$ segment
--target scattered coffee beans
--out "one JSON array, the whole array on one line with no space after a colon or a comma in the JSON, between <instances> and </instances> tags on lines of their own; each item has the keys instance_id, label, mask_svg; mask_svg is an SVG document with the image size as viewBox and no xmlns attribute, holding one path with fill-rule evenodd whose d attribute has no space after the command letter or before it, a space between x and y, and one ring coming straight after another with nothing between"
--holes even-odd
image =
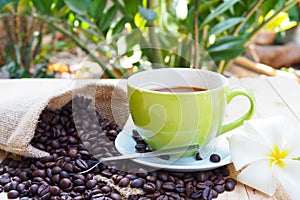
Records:
<instances>
[{"instance_id":1,"label":"scattered coffee beans","mask_svg":"<svg viewBox=\"0 0 300 200\"><path fill-rule=\"evenodd\" d=\"M145 195L132 195L128 198L133 200L154 199L209 199L216 198L218 194L227 191L232 191L236 185L236 181L231 178L226 178L229 174L228 168L224 167L203 172L192 173L170 172L160 170L156 171L148 171L142 168L132 168L129 172L119 170L114 163L107 165L106 163L100 164L90 172L85 174L78 174L78 173L92 166L97 162L97 158L114 156L119 154L114 146L114 141L117 135L121 130L116 124L108 121L97 114L86 109L90 103L90 100L80 97L76 97L69 103L60 110L52 111L46 109L42 112L31 144L37 148L49 152L50 155L39 159L22 158L22 160L14 160L10 158L5 159L0 165L0 192L5 191L9 199L20 198L21 200L66 199L82 200L95 199L120 200L123 198L121 194L104 182L93 179L94 175L99 174L112 180L115 185L119 187L135 188L144 189ZM137 151L147 152L152 150L140 137L136 131L133 131L133 136L139 145L136 146ZM132 162L128 161L126 164L129 169ZM80 105L82 109L78 109L76 105Z\"/></svg>"}]
</instances>

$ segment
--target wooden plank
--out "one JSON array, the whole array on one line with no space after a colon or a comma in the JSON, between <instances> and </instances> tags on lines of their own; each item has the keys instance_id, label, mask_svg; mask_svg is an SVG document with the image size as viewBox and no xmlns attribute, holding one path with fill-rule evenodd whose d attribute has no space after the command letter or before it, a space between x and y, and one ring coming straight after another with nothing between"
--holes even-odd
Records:
<instances>
[{"instance_id":1,"label":"wooden plank","mask_svg":"<svg viewBox=\"0 0 300 200\"><path fill-rule=\"evenodd\" d=\"M290 123L294 124L299 122L297 118L286 105L286 102L278 94L266 79L261 78L251 79L240 79L243 86L247 87L253 91L255 95L256 101L256 112L258 117L261 118L271 117L277 115L283 115ZM290 200L290 198L283 188L279 185L275 194L272 198L264 194L249 187L246 187L250 200Z\"/></svg>"},{"instance_id":2,"label":"wooden plank","mask_svg":"<svg viewBox=\"0 0 300 200\"><path fill-rule=\"evenodd\" d=\"M299 123L298 119L291 110L287 107L286 103L282 97L278 95L278 94L265 78L256 78L252 79L244 78L246 79L241 79L241 83L246 87L247 87L253 91L255 95L256 101L256 112L260 118L264 118L271 117L278 115L281 115L288 119L288 123L295 124Z\"/></svg>"},{"instance_id":3,"label":"wooden plank","mask_svg":"<svg viewBox=\"0 0 300 200\"><path fill-rule=\"evenodd\" d=\"M298 119L300 122L300 87L298 83L295 80L281 77L268 77L267 80L273 88L284 101L285 102L287 106L291 111Z\"/></svg>"}]
</instances>

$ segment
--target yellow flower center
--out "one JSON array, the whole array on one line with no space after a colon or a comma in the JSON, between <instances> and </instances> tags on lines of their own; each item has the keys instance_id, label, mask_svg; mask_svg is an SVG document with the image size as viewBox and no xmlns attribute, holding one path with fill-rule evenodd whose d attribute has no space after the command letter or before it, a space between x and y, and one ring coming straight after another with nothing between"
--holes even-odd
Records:
<instances>
[{"instance_id":1,"label":"yellow flower center","mask_svg":"<svg viewBox=\"0 0 300 200\"><path fill-rule=\"evenodd\" d=\"M273 151L270 155L269 153L270 159L270 165L272 166L274 164L278 165L280 167L284 167L285 163L284 162L284 158L288 155L288 151L287 150L279 151L281 150L277 147L279 146L273 146Z\"/></svg>"}]
</instances>

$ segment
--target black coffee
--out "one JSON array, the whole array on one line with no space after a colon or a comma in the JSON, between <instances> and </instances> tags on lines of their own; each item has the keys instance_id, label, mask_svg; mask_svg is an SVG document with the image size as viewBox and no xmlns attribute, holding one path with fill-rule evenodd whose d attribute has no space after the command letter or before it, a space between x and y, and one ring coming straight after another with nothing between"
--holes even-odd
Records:
<instances>
[{"instance_id":1,"label":"black coffee","mask_svg":"<svg viewBox=\"0 0 300 200\"><path fill-rule=\"evenodd\" d=\"M198 87L182 86L178 86L174 87L170 87L168 88L169 87L155 88L150 90L162 92L168 92L181 93L194 92L205 91L208 89Z\"/></svg>"}]
</instances>

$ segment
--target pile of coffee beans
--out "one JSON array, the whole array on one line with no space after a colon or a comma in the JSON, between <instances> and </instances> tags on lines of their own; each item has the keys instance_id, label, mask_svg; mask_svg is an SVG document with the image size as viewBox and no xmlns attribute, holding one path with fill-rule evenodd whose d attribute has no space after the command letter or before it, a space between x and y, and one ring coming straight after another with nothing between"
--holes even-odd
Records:
<instances>
[{"instance_id":1,"label":"pile of coffee beans","mask_svg":"<svg viewBox=\"0 0 300 200\"><path fill-rule=\"evenodd\" d=\"M101 157L110 157L119 154L114 145L114 141L121 129L114 123L102 118L101 116L94 112L89 99L81 97L75 97L73 100L59 110L53 111L46 109L41 113L37 126L34 137L31 143L36 148L49 152L49 156L38 159L24 158L17 160L10 158L6 158L0 165L0 192L7 192L8 198L13 199L14 198L38 200L57 199L107 199L118 200L124 198L121 193L117 189L110 186L105 182L93 179L95 175L100 175L109 179L116 185L121 188L138 188L144 191L145 195L131 195L129 199L138 199L142 200L161 199L165 200L172 199L210 199L215 198L221 193L225 191L232 191L236 185L236 181L229 177L229 172L227 168L223 167L205 172L189 173L169 172L161 170L150 171L139 165L133 162L119 163L116 162L100 164L88 173L82 174L78 173L92 167Z\"/></svg>"}]
</instances>

